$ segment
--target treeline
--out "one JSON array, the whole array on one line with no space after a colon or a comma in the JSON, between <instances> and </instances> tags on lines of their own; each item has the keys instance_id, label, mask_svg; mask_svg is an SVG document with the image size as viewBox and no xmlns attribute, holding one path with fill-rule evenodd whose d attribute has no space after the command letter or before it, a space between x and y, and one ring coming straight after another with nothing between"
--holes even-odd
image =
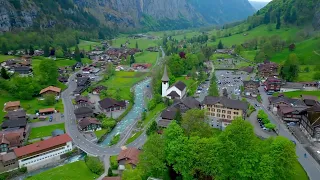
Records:
<instances>
[{"instance_id":1,"label":"treeline","mask_svg":"<svg viewBox=\"0 0 320 180\"><path fill-rule=\"evenodd\" d=\"M139 157L139 162L137 167L133 170L127 170L123 172L122 180L143 179L150 177L154 177L162 179L182 179L186 180L201 179L247 179L258 180L281 179L294 179L297 172L297 157L295 153L295 144L286 138L281 136L273 137L263 140L259 139L254 133L252 125L248 122L241 119L234 120L224 131L215 131L208 124L203 110L189 110L182 117L182 121L175 121L171 122L162 135L151 133Z\"/></svg>"}]
</instances>

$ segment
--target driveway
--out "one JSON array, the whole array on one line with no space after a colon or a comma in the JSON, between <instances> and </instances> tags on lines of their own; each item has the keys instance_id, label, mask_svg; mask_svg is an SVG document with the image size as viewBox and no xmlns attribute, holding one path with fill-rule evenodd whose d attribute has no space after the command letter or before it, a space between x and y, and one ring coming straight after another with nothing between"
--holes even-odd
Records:
<instances>
[{"instance_id":1,"label":"driveway","mask_svg":"<svg viewBox=\"0 0 320 180\"><path fill-rule=\"evenodd\" d=\"M271 136L275 136L278 135L274 132L271 132L263 130L260 126L258 120L257 122L257 118L258 110L254 112L249 116L248 121L253 125L255 134L263 138L267 138Z\"/></svg>"},{"instance_id":2,"label":"driveway","mask_svg":"<svg viewBox=\"0 0 320 180\"><path fill-rule=\"evenodd\" d=\"M61 114L59 113L55 113L54 115L53 113L53 118L52 122L49 122L49 120L42 121L33 123L29 123L30 127L30 128L39 127L51 125L63 123L65 122L64 119L65 118L61 118Z\"/></svg>"}]
</instances>

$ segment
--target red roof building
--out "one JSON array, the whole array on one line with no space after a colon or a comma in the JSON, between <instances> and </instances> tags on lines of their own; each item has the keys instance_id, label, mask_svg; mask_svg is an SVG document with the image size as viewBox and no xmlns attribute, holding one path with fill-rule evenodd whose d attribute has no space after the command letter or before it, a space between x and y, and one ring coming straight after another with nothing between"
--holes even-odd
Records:
<instances>
[{"instance_id":1,"label":"red roof building","mask_svg":"<svg viewBox=\"0 0 320 180\"><path fill-rule=\"evenodd\" d=\"M117 161L118 159L118 164L121 165L130 164L133 166L131 167L136 167L136 166L138 162L138 157L140 153L140 151L136 148L130 148L122 150L118 156Z\"/></svg>"}]
</instances>

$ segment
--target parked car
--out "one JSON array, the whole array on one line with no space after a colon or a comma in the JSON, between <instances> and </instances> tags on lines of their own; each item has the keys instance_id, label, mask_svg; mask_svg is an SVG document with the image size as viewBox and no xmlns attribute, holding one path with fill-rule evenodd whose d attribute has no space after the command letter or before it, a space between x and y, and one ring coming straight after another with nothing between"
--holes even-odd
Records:
<instances>
[{"instance_id":1,"label":"parked car","mask_svg":"<svg viewBox=\"0 0 320 180\"><path fill-rule=\"evenodd\" d=\"M291 122L287 123L287 126L295 126L297 124L294 122Z\"/></svg>"}]
</instances>

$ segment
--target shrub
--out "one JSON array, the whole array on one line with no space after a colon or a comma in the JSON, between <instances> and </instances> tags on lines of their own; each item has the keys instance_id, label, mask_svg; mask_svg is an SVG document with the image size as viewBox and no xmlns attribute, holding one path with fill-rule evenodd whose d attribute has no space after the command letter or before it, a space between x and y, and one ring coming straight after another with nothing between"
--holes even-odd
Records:
<instances>
[{"instance_id":1,"label":"shrub","mask_svg":"<svg viewBox=\"0 0 320 180\"><path fill-rule=\"evenodd\" d=\"M85 158L85 162L87 166L90 170L92 172L98 175L101 175L104 171L104 167L102 162L100 162L100 161L97 157L93 157L87 156Z\"/></svg>"}]
</instances>

